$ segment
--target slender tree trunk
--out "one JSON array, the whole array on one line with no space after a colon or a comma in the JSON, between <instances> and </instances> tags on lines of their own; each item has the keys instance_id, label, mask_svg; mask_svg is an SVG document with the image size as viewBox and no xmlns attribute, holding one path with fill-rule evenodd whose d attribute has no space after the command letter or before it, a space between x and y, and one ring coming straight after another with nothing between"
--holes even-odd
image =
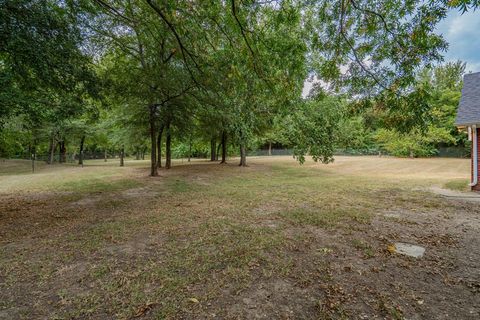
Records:
<instances>
[{"instance_id":1,"label":"slender tree trunk","mask_svg":"<svg viewBox=\"0 0 480 320\"><path fill-rule=\"evenodd\" d=\"M61 163L62 163L62 157L61 152L62 154L61 145L61 141L58 141L57 146L56 150L57 148L58 150L58 162Z\"/></svg>"},{"instance_id":2,"label":"slender tree trunk","mask_svg":"<svg viewBox=\"0 0 480 320\"><path fill-rule=\"evenodd\" d=\"M216 140L217 139L213 138L211 140L211 154L210 152L211 157L210 161L215 161L215 157L216 145Z\"/></svg>"},{"instance_id":3,"label":"slender tree trunk","mask_svg":"<svg viewBox=\"0 0 480 320\"><path fill-rule=\"evenodd\" d=\"M170 124L168 121L166 129L166 163L165 165L166 169L170 169L171 167L171 135Z\"/></svg>"},{"instance_id":4,"label":"slender tree trunk","mask_svg":"<svg viewBox=\"0 0 480 320\"><path fill-rule=\"evenodd\" d=\"M223 164L227 163L226 162L226 157L227 149L226 144L227 138L226 133L224 130L222 133L222 139L221 143L222 147L222 159L220 163Z\"/></svg>"},{"instance_id":5,"label":"slender tree trunk","mask_svg":"<svg viewBox=\"0 0 480 320\"><path fill-rule=\"evenodd\" d=\"M145 160L145 154L147 150L147 147L143 147L141 152L141 156L142 160Z\"/></svg>"},{"instance_id":6,"label":"slender tree trunk","mask_svg":"<svg viewBox=\"0 0 480 320\"><path fill-rule=\"evenodd\" d=\"M108 154L107 155L107 150L105 147L104 154L104 162L107 162Z\"/></svg>"},{"instance_id":7,"label":"slender tree trunk","mask_svg":"<svg viewBox=\"0 0 480 320\"><path fill-rule=\"evenodd\" d=\"M66 161L66 152L65 141L63 140L59 142L59 162L61 163L65 163Z\"/></svg>"},{"instance_id":8,"label":"slender tree trunk","mask_svg":"<svg viewBox=\"0 0 480 320\"><path fill-rule=\"evenodd\" d=\"M190 136L189 143L189 147L188 158L188 162L192 161L191 160L192 150L192 143L191 138Z\"/></svg>"},{"instance_id":9,"label":"slender tree trunk","mask_svg":"<svg viewBox=\"0 0 480 320\"><path fill-rule=\"evenodd\" d=\"M79 157L79 159L78 164L83 166L84 156L83 158L84 148L85 135L82 135L80 142Z\"/></svg>"},{"instance_id":10,"label":"slender tree trunk","mask_svg":"<svg viewBox=\"0 0 480 320\"><path fill-rule=\"evenodd\" d=\"M215 159L215 161L218 161L221 147L221 143L219 143L216 148Z\"/></svg>"},{"instance_id":11,"label":"slender tree trunk","mask_svg":"<svg viewBox=\"0 0 480 320\"><path fill-rule=\"evenodd\" d=\"M51 141L50 139L49 154L49 158L47 162L49 164L53 164L54 160L55 150L56 145L55 142L55 135L52 131Z\"/></svg>"},{"instance_id":12,"label":"slender tree trunk","mask_svg":"<svg viewBox=\"0 0 480 320\"><path fill-rule=\"evenodd\" d=\"M35 167L36 153L36 145L35 141L34 141L30 151L31 151L31 158L32 164L31 162L32 168L32 173L36 172L35 171Z\"/></svg>"},{"instance_id":13,"label":"slender tree trunk","mask_svg":"<svg viewBox=\"0 0 480 320\"><path fill-rule=\"evenodd\" d=\"M158 133L157 140L157 167L160 168L162 167L162 153L161 155L162 147L162 137L164 126L162 125Z\"/></svg>"},{"instance_id":14,"label":"slender tree trunk","mask_svg":"<svg viewBox=\"0 0 480 320\"><path fill-rule=\"evenodd\" d=\"M158 175L157 166L156 159L157 161L156 148L156 134L157 134L155 126L155 111L156 107L152 105L150 107L150 129L151 151L151 168L150 175L152 176L156 176Z\"/></svg>"},{"instance_id":15,"label":"slender tree trunk","mask_svg":"<svg viewBox=\"0 0 480 320\"><path fill-rule=\"evenodd\" d=\"M269 141L268 156L272 156L272 143L273 142Z\"/></svg>"},{"instance_id":16,"label":"slender tree trunk","mask_svg":"<svg viewBox=\"0 0 480 320\"><path fill-rule=\"evenodd\" d=\"M246 148L245 143L242 142L240 146L240 162L239 166L245 167L246 165Z\"/></svg>"},{"instance_id":17,"label":"slender tree trunk","mask_svg":"<svg viewBox=\"0 0 480 320\"><path fill-rule=\"evenodd\" d=\"M140 149L141 148L137 147L135 149L135 160L140 160Z\"/></svg>"},{"instance_id":18,"label":"slender tree trunk","mask_svg":"<svg viewBox=\"0 0 480 320\"><path fill-rule=\"evenodd\" d=\"M120 156L120 166L123 167L124 165L124 146L121 147Z\"/></svg>"}]
</instances>

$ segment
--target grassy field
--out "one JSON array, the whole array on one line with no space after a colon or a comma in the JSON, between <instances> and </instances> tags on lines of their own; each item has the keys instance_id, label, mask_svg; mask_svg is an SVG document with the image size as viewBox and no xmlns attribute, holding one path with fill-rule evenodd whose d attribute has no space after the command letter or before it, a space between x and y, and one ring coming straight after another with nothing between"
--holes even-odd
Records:
<instances>
[{"instance_id":1,"label":"grassy field","mask_svg":"<svg viewBox=\"0 0 480 320\"><path fill-rule=\"evenodd\" d=\"M480 209L476 198L459 192L465 190L469 174L469 161L459 159L404 159L369 157L338 157L334 164L324 165L308 161L302 167L289 157L248 158L249 168L240 168L233 159L226 165L204 161L175 161L172 170L160 170L160 177L148 177L148 161L127 161L125 167L118 167L118 162L88 161L84 167L39 164L36 174L30 174L29 161L0 161L0 319L375 319L478 319L480 315ZM417 259L388 252L388 245L398 241L417 244L426 248L425 257ZM445 189L446 196L436 192Z\"/></svg>"}]
</instances>

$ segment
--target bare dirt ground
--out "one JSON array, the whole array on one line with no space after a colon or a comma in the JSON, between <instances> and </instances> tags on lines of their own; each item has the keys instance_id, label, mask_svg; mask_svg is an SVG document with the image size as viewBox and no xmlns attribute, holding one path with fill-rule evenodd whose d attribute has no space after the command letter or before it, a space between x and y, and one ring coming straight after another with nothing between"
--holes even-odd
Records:
<instances>
[{"instance_id":1,"label":"bare dirt ground","mask_svg":"<svg viewBox=\"0 0 480 320\"><path fill-rule=\"evenodd\" d=\"M83 168L68 166L41 166L36 174L28 174L28 163L8 161L0 165L0 319L400 319L479 319L480 315L480 211L474 194L457 191L468 182L468 160L450 159L403 159L368 157L338 157L333 165L308 163L302 167L289 157L249 158L249 167L240 169L232 159L228 165L199 161L189 163L177 161L171 171L161 170L159 177L148 177L148 162L129 161L123 169L113 162L91 162ZM424 257L414 258L388 251L388 247L397 241L420 245L426 249Z\"/></svg>"}]
</instances>

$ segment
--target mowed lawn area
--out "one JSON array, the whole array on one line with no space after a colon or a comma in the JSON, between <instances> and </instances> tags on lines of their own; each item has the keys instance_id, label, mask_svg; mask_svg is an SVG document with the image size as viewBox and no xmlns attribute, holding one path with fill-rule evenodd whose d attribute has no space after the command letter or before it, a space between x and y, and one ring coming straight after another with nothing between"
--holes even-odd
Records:
<instances>
[{"instance_id":1,"label":"mowed lawn area","mask_svg":"<svg viewBox=\"0 0 480 320\"><path fill-rule=\"evenodd\" d=\"M297 163L290 157L248 158L249 168L238 167L236 158L225 165L203 161L175 161L172 170L160 169L160 177L148 177L148 161L127 161L125 167L119 167L117 161L86 161L85 167L39 164L35 174L31 174L29 161L0 161L0 319L376 319L480 319L480 202L472 195L449 190L465 190L469 179L469 159L405 159L370 157L337 157L333 164ZM420 259L389 252L388 246L396 242L406 242L426 247L425 255Z\"/></svg>"}]
</instances>

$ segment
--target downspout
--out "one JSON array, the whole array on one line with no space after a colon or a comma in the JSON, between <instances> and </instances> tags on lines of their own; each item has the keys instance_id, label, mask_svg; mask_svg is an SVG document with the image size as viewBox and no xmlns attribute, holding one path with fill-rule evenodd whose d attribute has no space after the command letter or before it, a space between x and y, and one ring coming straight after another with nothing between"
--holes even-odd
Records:
<instances>
[{"instance_id":1,"label":"downspout","mask_svg":"<svg viewBox=\"0 0 480 320\"><path fill-rule=\"evenodd\" d=\"M478 145L477 138L478 140L477 134L477 130L476 125L473 125L471 131L472 129L472 134L473 152L472 156L473 166L473 181L468 185L472 187L477 185L478 183Z\"/></svg>"}]
</instances>

